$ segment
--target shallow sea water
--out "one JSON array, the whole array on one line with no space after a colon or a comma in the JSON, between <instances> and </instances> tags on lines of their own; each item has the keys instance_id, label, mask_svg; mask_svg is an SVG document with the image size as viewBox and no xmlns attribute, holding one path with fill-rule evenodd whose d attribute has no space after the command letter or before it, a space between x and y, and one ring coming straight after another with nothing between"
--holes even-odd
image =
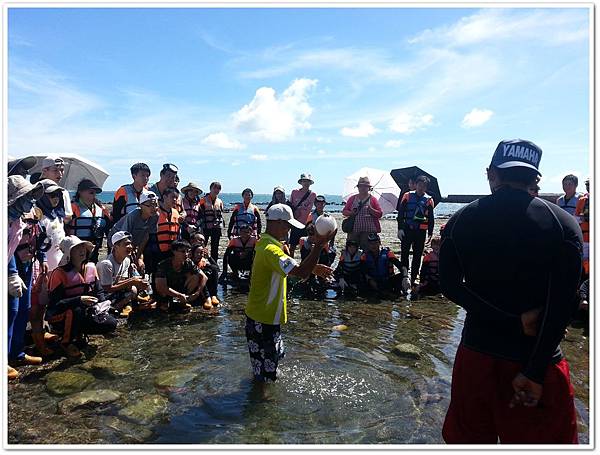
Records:
<instances>
[{"instance_id":1,"label":"shallow sea water","mask_svg":"<svg viewBox=\"0 0 600 455\"><path fill-rule=\"evenodd\" d=\"M36 367L20 367L21 379L8 386L9 444L400 444L442 444L441 430L450 395L452 363L459 341L465 312L441 296L409 301L403 298L392 301L332 299L308 300L291 297L288 301L288 322L282 329L287 356L280 362L278 381L270 386L265 401L253 385L244 331L246 295L228 288L221 296L224 302L217 312L211 313L197 308L187 315L133 315L121 323L114 338L91 337L85 360L74 363L57 359ZM94 381L84 390L108 389L122 393L118 400L105 404L84 406L65 412L59 409L69 395L57 396L50 393L46 384L48 376L53 371L85 372L87 361L129 360L131 368L113 374L101 369L93 370ZM579 417L580 443L588 443L588 343L581 330L573 328L562 344L570 364ZM402 343L409 344L420 354L418 359L400 355L393 348ZM394 223L385 222L383 236L397 251L393 238ZM176 379L166 387L159 376L175 371ZM347 330L337 331L334 326L347 325Z\"/></svg>"}]
</instances>

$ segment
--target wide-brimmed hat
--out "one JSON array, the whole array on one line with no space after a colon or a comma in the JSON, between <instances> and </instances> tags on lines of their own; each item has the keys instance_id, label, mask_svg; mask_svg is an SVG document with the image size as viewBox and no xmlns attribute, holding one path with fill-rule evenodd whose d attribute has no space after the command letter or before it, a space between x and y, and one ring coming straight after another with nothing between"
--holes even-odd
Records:
<instances>
[{"instance_id":1,"label":"wide-brimmed hat","mask_svg":"<svg viewBox=\"0 0 600 455\"><path fill-rule=\"evenodd\" d=\"M38 184L39 183L42 184L44 189L44 193L49 194L53 193L60 190L63 191L65 190L54 181L46 178L46 179L39 180Z\"/></svg>"},{"instance_id":2,"label":"wide-brimmed hat","mask_svg":"<svg viewBox=\"0 0 600 455\"><path fill-rule=\"evenodd\" d=\"M285 194L285 190L284 187L280 186L276 186L273 190L273 194L274 193L277 191L279 191L283 193L284 194Z\"/></svg>"},{"instance_id":3,"label":"wide-brimmed hat","mask_svg":"<svg viewBox=\"0 0 600 455\"><path fill-rule=\"evenodd\" d=\"M199 193L203 193L203 191L197 184L193 182L190 182L185 186L181 189L182 194L183 193L185 193L189 191L194 190L198 191Z\"/></svg>"},{"instance_id":4,"label":"wide-brimmed hat","mask_svg":"<svg viewBox=\"0 0 600 455\"><path fill-rule=\"evenodd\" d=\"M35 156L26 156L28 157L23 157L9 160L8 165L8 176L14 171L16 167L20 165L26 170L28 170L35 166L37 159Z\"/></svg>"},{"instance_id":5,"label":"wide-brimmed hat","mask_svg":"<svg viewBox=\"0 0 600 455\"><path fill-rule=\"evenodd\" d=\"M91 180L89 179L84 179L79 182L77 189L77 193L78 192L84 191L92 189L97 193L101 193L102 189Z\"/></svg>"},{"instance_id":6,"label":"wide-brimmed hat","mask_svg":"<svg viewBox=\"0 0 600 455\"><path fill-rule=\"evenodd\" d=\"M364 177L360 177L356 186L366 185L370 187L371 187L371 185L369 177L365 176Z\"/></svg>"},{"instance_id":7,"label":"wide-brimmed hat","mask_svg":"<svg viewBox=\"0 0 600 455\"><path fill-rule=\"evenodd\" d=\"M41 198L44 193L44 186L39 182L33 185L20 175L8 176L8 206L12 205L21 197L30 193L33 198L37 200Z\"/></svg>"},{"instance_id":8,"label":"wide-brimmed hat","mask_svg":"<svg viewBox=\"0 0 600 455\"><path fill-rule=\"evenodd\" d=\"M315 199L315 202L321 202L325 203L327 202L325 196L323 195L317 195Z\"/></svg>"},{"instance_id":9,"label":"wide-brimmed hat","mask_svg":"<svg viewBox=\"0 0 600 455\"><path fill-rule=\"evenodd\" d=\"M314 180L312 179L312 175L309 173L304 173L300 174L300 177L298 181L299 185L304 180L310 181L312 185L313 183L314 185Z\"/></svg>"},{"instance_id":10,"label":"wide-brimmed hat","mask_svg":"<svg viewBox=\"0 0 600 455\"><path fill-rule=\"evenodd\" d=\"M72 248L80 244L85 244L89 253L93 252L94 246L91 242L82 240L76 236L70 235L64 238L60 243L59 247L63 254L58 266L63 266L70 262L70 253Z\"/></svg>"}]
</instances>

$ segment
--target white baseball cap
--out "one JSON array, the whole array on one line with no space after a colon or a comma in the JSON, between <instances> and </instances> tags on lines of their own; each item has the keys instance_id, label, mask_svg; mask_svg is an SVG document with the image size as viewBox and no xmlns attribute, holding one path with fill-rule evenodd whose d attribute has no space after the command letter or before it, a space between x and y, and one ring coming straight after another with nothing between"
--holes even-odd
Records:
<instances>
[{"instance_id":1,"label":"white baseball cap","mask_svg":"<svg viewBox=\"0 0 600 455\"><path fill-rule=\"evenodd\" d=\"M112 245L114 245L120 241L126 239L131 239L132 235L128 232L124 231L117 231L112 235L111 240Z\"/></svg>"},{"instance_id":2,"label":"white baseball cap","mask_svg":"<svg viewBox=\"0 0 600 455\"><path fill-rule=\"evenodd\" d=\"M41 167L42 169L50 167L56 165L64 165L64 161L61 157L54 155L50 155L43 159L42 162Z\"/></svg>"},{"instance_id":3,"label":"white baseball cap","mask_svg":"<svg viewBox=\"0 0 600 455\"><path fill-rule=\"evenodd\" d=\"M293 216L292 210L288 205L279 203L281 204L275 204L270 207L266 214L266 219L271 221L278 220L282 220L287 221L291 225L296 228L303 229L305 225L296 220Z\"/></svg>"},{"instance_id":4,"label":"white baseball cap","mask_svg":"<svg viewBox=\"0 0 600 455\"><path fill-rule=\"evenodd\" d=\"M148 201L149 200L156 200L158 203L158 198L156 194L152 191L143 191L139 199L139 203L142 204Z\"/></svg>"}]
</instances>

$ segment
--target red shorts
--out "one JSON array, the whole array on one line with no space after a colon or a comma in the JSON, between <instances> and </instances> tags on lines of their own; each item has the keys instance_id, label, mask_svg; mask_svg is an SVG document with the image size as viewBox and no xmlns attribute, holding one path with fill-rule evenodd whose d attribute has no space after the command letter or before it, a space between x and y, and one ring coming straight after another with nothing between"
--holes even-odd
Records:
<instances>
[{"instance_id":1,"label":"red shorts","mask_svg":"<svg viewBox=\"0 0 600 455\"><path fill-rule=\"evenodd\" d=\"M573 399L574 393L569 376L569 368L566 359L548 367L543 385L543 393L537 407L527 407L518 405L511 409L509 403L514 393L512 381L522 369L522 365L516 362L495 358L489 355L477 352L465 347L461 343L457 352L452 375L451 400L444 424L442 435L447 444L497 444L498 440L504 444L578 444L578 439L575 408Z\"/></svg>"}]
</instances>

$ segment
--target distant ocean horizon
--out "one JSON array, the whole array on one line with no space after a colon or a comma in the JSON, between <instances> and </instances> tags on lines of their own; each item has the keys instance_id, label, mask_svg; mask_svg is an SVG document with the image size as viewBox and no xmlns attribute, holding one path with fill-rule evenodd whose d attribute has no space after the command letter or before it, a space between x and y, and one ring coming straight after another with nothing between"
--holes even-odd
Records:
<instances>
[{"instance_id":1,"label":"distant ocean horizon","mask_svg":"<svg viewBox=\"0 0 600 455\"><path fill-rule=\"evenodd\" d=\"M441 217L448 217L467 204L457 203L441 203L436 206L435 213L436 218ZM324 194L327 202L325 210L331 213L342 212L344 202L342 195L334 195ZM233 209L236 203L241 203L242 199L240 193L220 193L219 196L223 201L226 209ZM272 194L260 194L256 193L251 201L260 208L265 208L272 199ZM103 203L113 203L115 191L104 191L98 195L98 199ZM75 193L71 193L72 197ZM389 213L386 217L390 217Z\"/></svg>"}]
</instances>

